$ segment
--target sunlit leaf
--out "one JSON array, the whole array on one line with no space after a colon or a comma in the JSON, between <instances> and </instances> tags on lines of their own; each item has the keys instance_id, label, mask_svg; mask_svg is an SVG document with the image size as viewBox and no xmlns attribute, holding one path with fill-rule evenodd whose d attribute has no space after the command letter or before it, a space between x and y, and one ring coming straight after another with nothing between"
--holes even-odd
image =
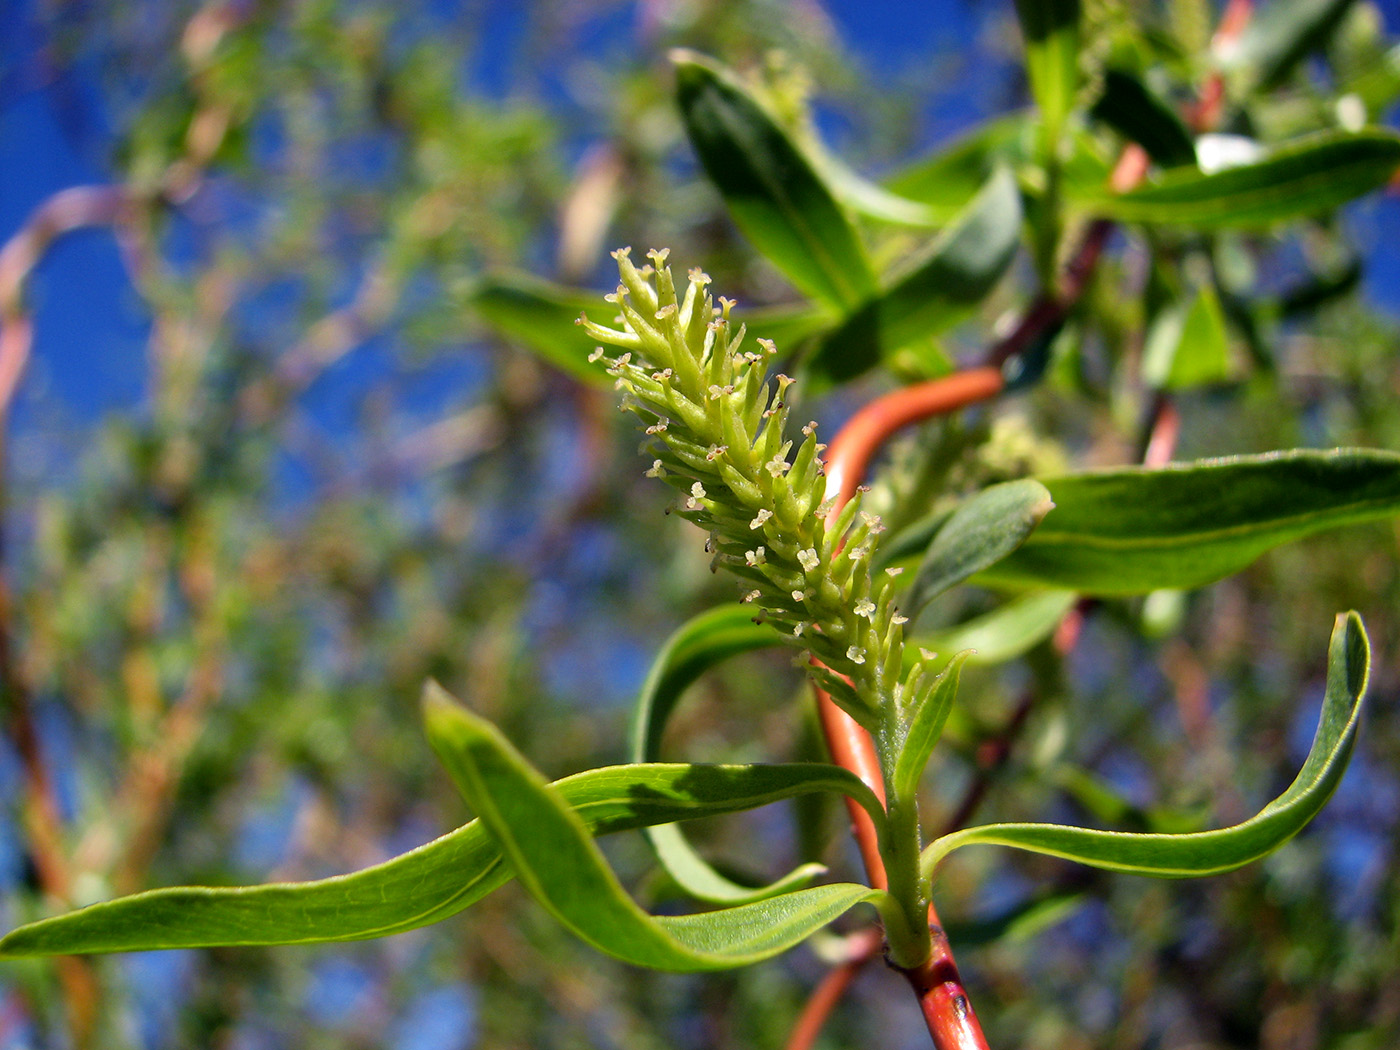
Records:
<instances>
[{"instance_id":1,"label":"sunlit leaf","mask_svg":"<svg viewBox=\"0 0 1400 1050\"><path fill-rule=\"evenodd\" d=\"M972 844L1001 845L1059 857L1101 869L1159 877L1201 876L1234 870L1270 854L1302 830L1324 806L1342 779L1353 749L1369 672L1369 647L1361 621L1355 613L1339 614L1330 644L1327 686L1321 718L1309 755L1292 785L1251 819L1226 829L1180 834L1114 832L1050 824L1006 823L965 829L940 838L927 847L922 858L925 872L931 874L951 851Z\"/></svg>"},{"instance_id":2,"label":"sunlit leaf","mask_svg":"<svg viewBox=\"0 0 1400 1050\"><path fill-rule=\"evenodd\" d=\"M600 950L634 964L662 970L687 971L725 969L760 961L789 949L860 902L876 899L881 892L853 884L837 884L801 890L719 911L680 917L652 917L638 907L618 882L582 820L491 724L473 715L438 691L430 691L424 701L430 740L468 802L494 836L523 886L571 931ZM881 811L873 796L861 800Z\"/></svg>"},{"instance_id":3,"label":"sunlit leaf","mask_svg":"<svg viewBox=\"0 0 1400 1050\"><path fill-rule=\"evenodd\" d=\"M950 222L972 200L998 168L1005 165L1013 166L1021 157L1021 142L1027 123L1027 113L1012 113L983 123L940 147L929 156L917 162L891 180L890 189L905 198L915 200L939 215L941 222Z\"/></svg>"},{"instance_id":4,"label":"sunlit leaf","mask_svg":"<svg viewBox=\"0 0 1400 1050\"><path fill-rule=\"evenodd\" d=\"M1300 450L1173 464L1161 469L1124 468L1042 479L1057 508L1017 551L977 577L979 582L1071 589L1090 594L1140 594L1163 588L1193 589L1239 571L1272 547L1332 528L1400 515L1400 455L1387 451L1344 449L1332 451Z\"/></svg>"},{"instance_id":5,"label":"sunlit leaf","mask_svg":"<svg viewBox=\"0 0 1400 1050\"><path fill-rule=\"evenodd\" d=\"M660 744L667 720L686 689L705 672L730 656L779 644L772 627L754 623L751 608L731 604L707 611L689 620L674 632L657 655L636 703L631 756L635 762L652 762L659 756ZM806 884L826 870L821 864L804 864L772 883L757 887L740 884L722 875L691 847L679 827L659 824L646 830L661 864L684 891L697 899L717 903L742 903L786 892Z\"/></svg>"},{"instance_id":6,"label":"sunlit leaf","mask_svg":"<svg viewBox=\"0 0 1400 1050\"><path fill-rule=\"evenodd\" d=\"M901 603L902 610L912 617L935 597L1005 558L1025 542L1054 506L1050 492L1036 480L1024 479L989 487L968 498L953 513L933 537L913 582Z\"/></svg>"},{"instance_id":7,"label":"sunlit leaf","mask_svg":"<svg viewBox=\"0 0 1400 1050\"><path fill-rule=\"evenodd\" d=\"M956 625L932 631L921 631L910 638L912 646L942 653L969 651L968 662L975 665L989 665L1005 662L1023 654L1050 636L1078 599L1076 592L1064 590L1045 590L1016 596L991 612Z\"/></svg>"},{"instance_id":8,"label":"sunlit leaf","mask_svg":"<svg viewBox=\"0 0 1400 1050\"><path fill-rule=\"evenodd\" d=\"M967 316L980 303L1010 265L1019 243L1022 217L1020 195L1013 176L1005 169L998 171L948 230L921 252L904 261L888 281L888 288L853 312L829 334L823 336L809 366L814 373L833 381L845 381L858 375L916 341L939 335Z\"/></svg>"},{"instance_id":9,"label":"sunlit leaf","mask_svg":"<svg viewBox=\"0 0 1400 1050\"><path fill-rule=\"evenodd\" d=\"M1354 133L1328 132L1303 138L1270 154L1266 159L1207 174L1178 168L1152 183L1125 194L1083 194L1076 203L1089 212L1125 221L1177 225L1198 229L1255 228L1324 213L1385 185L1400 164L1400 136L1387 130L1373 129Z\"/></svg>"},{"instance_id":10,"label":"sunlit leaf","mask_svg":"<svg viewBox=\"0 0 1400 1050\"><path fill-rule=\"evenodd\" d=\"M478 819L393 860L351 874L310 882L240 887L179 887L147 891L20 927L0 941L0 955L63 954L213 946L299 944L355 940L389 935L437 922L468 907L513 877L495 842ZM606 834L684 819L735 812L816 791L844 790L849 784L833 782L834 766L817 763L762 766L706 766L682 764L627 765L594 769L558 781L552 786L592 834Z\"/></svg>"},{"instance_id":11,"label":"sunlit leaf","mask_svg":"<svg viewBox=\"0 0 1400 1050\"><path fill-rule=\"evenodd\" d=\"M1065 120L1072 108L1079 81L1079 30L1080 8L1078 0L1015 0L1026 51L1026 66L1032 92L1051 142L1056 142Z\"/></svg>"},{"instance_id":12,"label":"sunlit leaf","mask_svg":"<svg viewBox=\"0 0 1400 1050\"><path fill-rule=\"evenodd\" d=\"M678 50L671 54L676 68L678 101L690 140L712 183L722 195L736 223L759 250L802 291L830 305L851 308L873 295L876 285L857 232L808 158L735 76L714 61L691 51Z\"/></svg>"}]
</instances>

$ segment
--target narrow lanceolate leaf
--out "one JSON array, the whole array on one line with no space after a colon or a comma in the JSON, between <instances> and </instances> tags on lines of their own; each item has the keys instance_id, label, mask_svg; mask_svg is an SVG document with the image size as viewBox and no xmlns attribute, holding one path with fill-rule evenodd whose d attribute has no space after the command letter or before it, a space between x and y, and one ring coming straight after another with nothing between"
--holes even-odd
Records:
<instances>
[{"instance_id":1,"label":"narrow lanceolate leaf","mask_svg":"<svg viewBox=\"0 0 1400 1050\"><path fill-rule=\"evenodd\" d=\"M979 583L1066 588L1089 594L1122 595L1199 587L1238 571L1275 546L1335 527L1384 519L1400 514L1400 455L1388 451L1343 449L1332 451L1299 450L1174 464L1162 469L1126 468L1043 479L1057 509L1014 554L979 575Z\"/></svg>"},{"instance_id":2,"label":"narrow lanceolate leaf","mask_svg":"<svg viewBox=\"0 0 1400 1050\"><path fill-rule=\"evenodd\" d=\"M1124 221L1176 225L1195 229L1256 228L1327 212L1383 186L1400 166L1400 137L1388 130L1374 129L1353 133L1329 132L1307 137L1276 151L1264 160L1208 174L1182 168L1168 173L1154 183L1125 194L1086 195L1076 202L1089 212Z\"/></svg>"},{"instance_id":3,"label":"narrow lanceolate leaf","mask_svg":"<svg viewBox=\"0 0 1400 1050\"><path fill-rule=\"evenodd\" d=\"M1024 543L1055 505L1050 492L1040 483L1030 478L989 487L971 497L959 506L934 536L902 605L912 617L935 597L1007 557Z\"/></svg>"},{"instance_id":4,"label":"narrow lanceolate leaf","mask_svg":"<svg viewBox=\"0 0 1400 1050\"><path fill-rule=\"evenodd\" d=\"M933 689L924 694L917 708L909 713L904 738L900 746L893 779L893 793L895 797L914 797L925 768L940 738L957 693L962 665L968 655L965 651L956 655L950 664L939 676Z\"/></svg>"},{"instance_id":5,"label":"narrow lanceolate leaf","mask_svg":"<svg viewBox=\"0 0 1400 1050\"><path fill-rule=\"evenodd\" d=\"M1355 613L1339 614L1330 644L1327 686L1321 718L1309 755L1292 785L1251 819L1227 829L1183 834L1142 834L1096 830L1049 824L998 824L966 829L936 840L925 850L922 860L925 873L931 875L943 859L956 848L976 844L1003 845L1071 860L1098 868L1158 877L1184 877L1214 874L1239 868L1273 852L1304 828L1321 809L1341 781L1354 746L1369 669L1369 647L1361 621Z\"/></svg>"},{"instance_id":6,"label":"narrow lanceolate leaf","mask_svg":"<svg viewBox=\"0 0 1400 1050\"><path fill-rule=\"evenodd\" d=\"M469 303L493 328L532 351L544 360L576 378L595 386L611 386L611 381L586 359L591 347L579 335L576 321L583 309L596 306L597 294L561 286L524 273L500 272L485 276L469 295Z\"/></svg>"},{"instance_id":7,"label":"narrow lanceolate leaf","mask_svg":"<svg viewBox=\"0 0 1400 1050\"><path fill-rule=\"evenodd\" d=\"M633 964L677 972L731 968L760 961L792 947L858 903L879 899L881 893L852 883L823 886L700 915L654 918L642 910L621 887L581 819L493 726L462 708L437 689L425 695L425 716L431 741L461 791L498 843L523 886L575 934L601 950ZM879 808L872 796L860 801Z\"/></svg>"},{"instance_id":8,"label":"narrow lanceolate leaf","mask_svg":"<svg viewBox=\"0 0 1400 1050\"><path fill-rule=\"evenodd\" d=\"M1000 169L948 230L903 264L891 278L886 290L851 313L844 322L822 339L810 363L813 373L837 383L853 378L916 341L939 335L966 317L980 303L1010 265L1019 244L1022 212L1020 195L1014 178L1007 169Z\"/></svg>"},{"instance_id":9,"label":"narrow lanceolate leaf","mask_svg":"<svg viewBox=\"0 0 1400 1050\"><path fill-rule=\"evenodd\" d=\"M180 887L149 891L22 926L0 940L0 955L64 954L214 946L323 943L379 937L424 926L461 911L513 877L492 836L478 820L398 857L355 873L312 882L224 888ZM557 781L553 787L593 835L611 833L667 822L734 812L816 791L846 789L831 782L832 767L822 764L759 766L700 766L684 764L606 766Z\"/></svg>"},{"instance_id":10,"label":"narrow lanceolate leaf","mask_svg":"<svg viewBox=\"0 0 1400 1050\"><path fill-rule=\"evenodd\" d=\"M755 246L803 292L829 305L851 309L875 293L876 285L858 234L811 161L732 73L706 57L684 50L672 52L677 72L678 103L691 142L709 177L724 199L735 221Z\"/></svg>"},{"instance_id":11,"label":"narrow lanceolate leaf","mask_svg":"<svg viewBox=\"0 0 1400 1050\"><path fill-rule=\"evenodd\" d=\"M1080 7L1078 0L1015 0L1026 50L1026 64L1031 90L1052 143L1058 140L1058 133L1073 105L1079 81L1079 29Z\"/></svg>"},{"instance_id":12,"label":"narrow lanceolate leaf","mask_svg":"<svg viewBox=\"0 0 1400 1050\"><path fill-rule=\"evenodd\" d=\"M1107 124L1124 137L1140 145L1156 163L1164 168L1195 165L1196 159L1195 148L1189 133L1175 110L1149 89L1134 74L1116 69L1107 69L1104 75L1102 93L1090 110L1091 116Z\"/></svg>"},{"instance_id":13,"label":"narrow lanceolate leaf","mask_svg":"<svg viewBox=\"0 0 1400 1050\"><path fill-rule=\"evenodd\" d=\"M967 661L975 665L992 665L1016 658L1051 636L1062 619L1079 599L1075 592L1064 590L1045 590L1016 596L991 612L956 625L929 632L921 632L911 638L911 645L944 654L969 651Z\"/></svg>"},{"instance_id":14,"label":"narrow lanceolate leaf","mask_svg":"<svg viewBox=\"0 0 1400 1050\"><path fill-rule=\"evenodd\" d=\"M687 688L705 672L730 656L779 644L770 626L755 623L751 606L727 605L702 613L677 629L659 652L638 698L633 729L632 759L640 764L656 761L667 720ZM785 893L806 884L826 870L822 864L803 864L775 882L760 886L743 885L722 875L692 848L678 825L668 824L649 827L646 832L662 865L684 891L697 899L713 903L739 904ZM832 773L845 773L835 766Z\"/></svg>"}]
</instances>

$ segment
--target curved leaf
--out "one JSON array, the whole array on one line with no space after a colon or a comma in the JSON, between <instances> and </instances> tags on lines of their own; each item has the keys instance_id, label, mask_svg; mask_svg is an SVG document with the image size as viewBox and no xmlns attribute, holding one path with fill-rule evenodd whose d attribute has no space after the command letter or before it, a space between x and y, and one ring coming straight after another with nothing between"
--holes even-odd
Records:
<instances>
[{"instance_id":1,"label":"curved leaf","mask_svg":"<svg viewBox=\"0 0 1400 1050\"><path fill-rule=\"evenodd\" d=\"M631 756L636 763L656 760L665 724L685 690L705 671L730 656L779 644L771 627L754 623L752 610L746 606L727 605L700 614L676 630L658 653L636 703ZM691 847L680 829L670 824L649 827L646 831L660 862L681 888L697 899L714 903L736 904L784 893L803 885L826 870L821 864L805 864L766 886L754 887L742 885L720 874Z\"/></svg>"},{"instance_id":2,"label":"curved leaf","mask_svg":"<svg viewBox=\"0 0 1400 1050\"><path fill-rule=\"evenodd\" d=\"M638 966L685 972L730 968L759 962L793 946L857 904L882 899L883 892L853 884L838 884L802 890L740 906L697 915L654 918L638 907L618 882L582 820L491 724L463 709L438 688L425 693L425 717L431 742L470 805L494 836L523 886L550 912L579 937L603 951ZM881 809L867 788L861 803Z\"/></svg>"},{"instance_id":3,"label":"curved leaf","mask_svg":"<svg viewBox=\"0 0 1400 1050\"><path fill-rule=\"evenodd\" d=\"M916 341L938 335L961 320L980 303L1010 265L1019 244L1022 214L1020 193L1011 172L1000 168L949 229L898 268L887 290L860 306L829 334L823 337L810 363L811 370L837 383L853 378Z\"/></svg>"},{"instance_id":4,"label":"curved leaf","mask_svg":"<svg viewBox=\"0 0 1400 1050\"><path fill-rule=\"evenodd\" d=\"M1346 449L1330 451L1301 450L1174 464L1161 469L1126 468L1043 479L1057 509L1013 554L978 576L978 582L1073 589L1086 594L1122 595L1199 587L1239 571L1274 546L1335 527L1400 515L1400 455L1388 451Z\"/></svg>"},{"instance_id":5,"label":"curved leaf","mask_svg":"<svg viewBox=\"0 0 1400 1050\"><path fill-rule=\"evenodd\" d=\"M1383 186L1400 166L1400 137L1388 130L1372 129L1354 133L1328 132L1300 139L1261 161L1206 174L1178 168L1153 183L1125 194L1084 194L1077 203L1096 214L1125 221L1187 226L1194 229L1251 228L1312 216L1340 206Z\"/></svg>"},{"instance_id":6,"label":"curved leaf","mask_svg":"<svg viewBox=\"0 0 1400 1050\"><path fill-rule=\"evenodd\" d=\"M911 618L933 598L1004 559L1024 543L1055 505L1045 486L1030 478L991 486L973 495L956 508L945 524L935 534L901 607Z\"/></svg>"},{"instance_id":7,"label":"curved leaf","mask_svg":"<svg viewBox=\"0 0 1400 1050\"><path fill-rule=\"evenodd\" d=\"M1157 877L1188 877L1228 872L1264 857L1284 844L1307 825L1331 796L1346 769L1355 742L1369 670L1369 646L1359 616L1353 612L1338 615L1330 644L1328 676L1323 709L1313 745L1301 771L1288 789L1250 820L1226 829L1182 834L1141 834L1095 830L1050 824L1009 823L970 828L940 838L925 849L920 862L929 877L948 854L963 846L977 844L1002 845L1067 859L1097 868Z\"/></svg>"},{"instance_id":8,"label":"curved leaf","mask_svg":"<svg viewBox=\"0 0 1400 1050\"><path fill-rule=\"evenodd\" d=\"M736 223L757 248L803 292L831 305L852 308L875 293L875 281L858 234L807 157L761 105L726 68L694 52L678 50L671 53L677 72L677 98L689 138L709 177L723 197Z\"/></svg>"},{"instance_id":9,"label":"curved leaf","mask_svg":"<svg viewBox=\"0 0 1400 1050\"><path fill-rule=\"evenodd\" d=\"M492 836L478 819L461 828L387 862L354 873L316 881L243 887L178 887L148 891L22 926L0 940L0 955L40 955L239 945L306 944L380 937L428 925L463 910L513 877ZM684 764L630 765L593 769L555 782L558 795L594 834L614 833L659 823L733 812L819 790L845 790L849 785L832 783L833 767L823 764L756 766L700 766Z\"/></svg>"}]
</instances>

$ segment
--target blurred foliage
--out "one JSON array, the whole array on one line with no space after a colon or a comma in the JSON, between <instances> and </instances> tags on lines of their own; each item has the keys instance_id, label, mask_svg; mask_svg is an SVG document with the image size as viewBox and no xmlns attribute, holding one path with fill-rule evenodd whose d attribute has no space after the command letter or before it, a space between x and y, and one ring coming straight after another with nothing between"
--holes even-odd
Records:
<instances>
[{"instance_id":1,"label":"blurred foliage","mask_svg":"<svg viewBox=\"0 0 1400 1050\"><path fill-rule=\"evenodd\" d=\"M5 569L15 652L62 810L68 899L45 892L30 836L19 749L0 744L0 924L156 885L313 878L365 866L457 826L465 811L422 740L416 697L428 675L469 700L552 777L625 758L627 707L664 636L691 613L728 599L686 525L666 517L612 403L489 331L473 304L483 282L507 268L578 284L606 280L604 247L667 245L747 305L792 302L795 292L733 225L686 142L666 49L692 47L750 75L799 142L824 136L867 171L909 160L960 77L999 77L973 115L992 117L1027 105L1011 3L969 18L982 36L901 74L864 69L815 0L419 5L233 2L206 7L138 0L126 4L35 5L26 12L44 44L31 60L102 98L90 135L114 178L136 191L131 281L151 321L140 405L91 421L30 393L7 452ZM993 1046L1383 1048L1400 1042L1400 722L1395 713L1400 596L1395 527L1374 524L1280 548L1241 574L1197 592L1103 602L1063 666L1042 645L1017 662L965 669L962 706L927 781L926 820L946 820L1034 674L1045 690L979 811L980 819L1242 819L1286 782L1308 748L1333 612L1361 609L1376 648L1373 707L1350 775L1316 827L1269 861L1218 879L1168 884L1091 873L1048 859L975 851L941 876L939 905L949 923L986 919L1051 887L1084 895L1065 920L961 952L961 961ZM49 961L0 964L0 1047L778 1047L823 967L811 950L718 978L642 973L597 955L508 886L449 923L368 944L97 958L91 988ZM1367 219L1394 202L1369 199L1338 215L1256 232L1126 231L1104 259L1034 391L900 442L873 498L944 486L958 492L1062 464L1130 461L1151 393L1139 379L1143 345L1206 324L1232 365L1179 396L1182 458L1338 443L1400 449L1396 321L1370 304L1352 274ZM1274 143L1313 130L1381 121L1400 92L1400 77L1375 4L1302 4L1317 21L1292 38L1263 17L1225 81L1233 104L1222 130ZM710 760L816 756L819 747L796 672L755 654L709 675L685 697L664 750ZM1115 123L1076 126L1050 185L1022 185L1043 235L970 320L809 407L826 426L890 381L974 356L1074 233L1044 221L1049 197L1100 181L1119 142ZM1118 69L1174 108L1213 67L1205 47L1216 12L1201 0L1136 5L1096 0L1082 5L1081 109ZM854 871L837 806L805 801L798 811L715 819L698 838L737 871L774 876L809 858ZM894 179L908 198L953 215L1000 160L1025 171L1042 146L1000 120ZM921 1045L926 1036L903 986L866 977L832 1020L822 1046ZM878 272L927 242L926 231L853 219ZM608 843L609 858L655 902L673 897L636 835ZM936 602L923 624L935 630L993 608L988 592L965 588ZM94 1007L91 1034L73 1035L74 998Z\"/></svg>"}]
</instances>

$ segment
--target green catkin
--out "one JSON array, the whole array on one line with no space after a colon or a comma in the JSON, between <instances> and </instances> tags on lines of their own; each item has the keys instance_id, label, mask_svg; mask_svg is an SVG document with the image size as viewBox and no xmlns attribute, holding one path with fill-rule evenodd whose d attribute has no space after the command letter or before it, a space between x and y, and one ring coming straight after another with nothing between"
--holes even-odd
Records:
<instances>
[{"instance_id":1,"label":"green catkin","mask_svg":"<svg viewBox=\"0 0 1400 1050\"><path fill-rule=\"evenodd\" d=\"M638 416L646 433L645 452L655 461L647 474L660 477L681 494L677 513L707 530L713 567L731 571L745 588L742 597L802 652L799 661L845 710L870 730L879 722L879 712L909 707L925 689L921 667L900 687L904 638L889 577L871 578L871 549L881 527L878 520L859 512L858 494L829 526L824 519L830 508L813 424L803 428L805 437L793 457L793 441L785 435L790 377L767 375L777 348L761 339L756 352L744 350L745 330L730 320L732 302L708 295L709 277L692 269L684 294L678 296L665 251L650 252L651 266L635 267L626 248L614 253L622 284L606 300L617 305L616 329L579 318L591 337L620 352L614 358L597 349L624 396L622 406Z\"/></svg>"}]
</instances>

